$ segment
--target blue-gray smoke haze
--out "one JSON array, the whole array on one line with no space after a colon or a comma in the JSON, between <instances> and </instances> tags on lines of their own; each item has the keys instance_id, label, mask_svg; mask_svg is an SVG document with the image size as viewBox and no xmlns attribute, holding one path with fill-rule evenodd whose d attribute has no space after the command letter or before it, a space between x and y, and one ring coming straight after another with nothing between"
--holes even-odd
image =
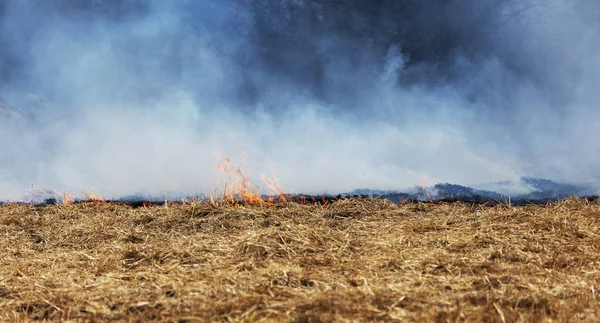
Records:
<instances>
[{"instance_id":1,"label":"blue-gray smoke haze","mask_svg":"<svg viewBox=\"0 0 600 323\"><path fill-rule=\"evenodd\" d=\"M254 181L260 182L260 174L275 171L285 188L304 193L337 193L359 188L400 189L443 182L473 185L533 176L572 182L596 182L600 173L600 109L600 2L592 0L430 0L413 1L221 0L130 0L5 0L0 2L0 200L18 200L31 186L78 194L84 190L115 198L137 192L156 194L163 192L210 193L215 187L216 165L221 155L240 161L239 155L246 150Z\"/></svg>"}]
</instances>

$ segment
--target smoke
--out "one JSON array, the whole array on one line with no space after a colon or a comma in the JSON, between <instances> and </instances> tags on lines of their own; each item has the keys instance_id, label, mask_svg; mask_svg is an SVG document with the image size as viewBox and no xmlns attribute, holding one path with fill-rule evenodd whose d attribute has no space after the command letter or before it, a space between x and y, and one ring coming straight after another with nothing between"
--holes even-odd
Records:
<instances>
[{"instance_id":1,"label":"smoke","mask_svg":"<svg viewBox=\"0 0 600 323\"><path fill-rule=\"evenodd\" d=\"M338 193L358 188L395 189L446 182L473 185L532 176L579 183L597 181L599 172L600 80L600 4L593 0L473 0L377 1L257 0L187 1L6 0L0 3L0 200L19 199L31 186L76 193L86 191L113 198L142 191L146 194L210 192L215 188L216 164L225 155L240 163L245 158L257 183L261 174L275 172L286 188L305 193Z\"/></svg>"}]
</instances>

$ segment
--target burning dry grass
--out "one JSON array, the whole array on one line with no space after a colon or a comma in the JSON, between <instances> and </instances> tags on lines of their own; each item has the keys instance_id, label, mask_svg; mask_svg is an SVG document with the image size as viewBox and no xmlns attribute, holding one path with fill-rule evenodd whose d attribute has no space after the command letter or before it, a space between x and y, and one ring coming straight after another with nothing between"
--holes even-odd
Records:
<instances>
[{"instance_id":1,"label":"burning dry grass","mask_svg":"<svg viewBox=\"0 0 600 323\"><path fill-rule=\"evenodd\" d=\"M397 204L371 199L350 199L323 206L292 203L251 206L232 206L226 203L202 203L134 208L110 203L88 203L49 206L7 205L0 207L0 321L59 320L90 321L203 321L212 320L261 321L401 320L416 321L600 321L600 315L600 203L581 200L569 200L547 206L475 206L464 204Z\"/></svg>"}]
</instances>

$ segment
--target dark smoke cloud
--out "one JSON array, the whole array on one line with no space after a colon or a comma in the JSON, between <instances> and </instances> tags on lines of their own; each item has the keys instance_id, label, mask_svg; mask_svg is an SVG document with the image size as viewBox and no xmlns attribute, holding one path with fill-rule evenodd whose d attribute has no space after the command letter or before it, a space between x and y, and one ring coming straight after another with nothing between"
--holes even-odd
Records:
<instances>
[{"instance_id":1,"label":"dark smoke cloud","mask_svg":"<svg viewBox=\"0 0 600 323\"><path fill-rule=\"evenodd\" d=\"M600 77L600 4L592 0L467 0L377 1L257 0L189 1L5 0L0 7L0 199L19 199L31 185L69 192L94 191L112 198L141 191L156 195L162 192L209 192L214 188L215 168L220 151L235 158L245 150L255 179L273 169L286 187L306 193L341 192L357 188L400 189L442 181L471 185L535 175L570 182L597 182L600 145L596 142Z\"/></svg>"}]
</instances>

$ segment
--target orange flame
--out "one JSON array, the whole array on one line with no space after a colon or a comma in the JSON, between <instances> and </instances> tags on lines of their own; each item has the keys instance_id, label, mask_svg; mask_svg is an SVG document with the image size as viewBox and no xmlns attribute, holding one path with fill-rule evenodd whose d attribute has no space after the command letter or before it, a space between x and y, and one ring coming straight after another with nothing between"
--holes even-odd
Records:
<instances>
[{"instance_id":1,"label":"orange flame","mask_svg":"<svg viewBox=\"0 0 600 323\"><path fill-rule=\"evenodd\" d=\"M273 193L265 197L260 190L252 185L250 174L250 169L243 169L234 165L229 157L224 157L217 165L216 169L220 171L226 175L227 179L224 185L223 194L223 198L235 204L241 202L247 204L272 204L276 202L284 202L288 200L288 196L274 173L270 178L263 174L260 178ZM242 158L243 163L247 163L246 153Z\"/></svg>"},{"instance_id":2,"label":"orange flame","mask_svg":"<svg viewBox=\"0 0 600 323\"><path fill-rule=\"evenodd\" d=\"M279 197L279 201L284 202L288 200L287 196L288 196L283 187L280 183L280 181L278 177L276 177L274 172L272 172L272 176L269 178L264 174L261 175L261 179L266 185L274 194L269 195L269 200L271 201L275 201L275 196Z\"/></svg>"},{"instance_id":3,"label":"orange flame","mask_svg":"<svg viewBox=\"0 0 600 323\"><path fill-rule=\"evenodd\" d=\"M420 194L427 196L427 197L430 201L432 200L431 196L428 191L427 193L426 186L421 186L420 189Z\"/></svg>"},{"instance_id":4,"label":"orange flame","mask_svg":"<svg viewBox=\"0 0 600 323\"><path fill-rule=\"evenodd\" d=\"M105 202L105 201L100 195L93 193L87 193L89 194L85 194L85 196L89 201L97 203Z\"/></svg>"},{"instance_id":5,"label":"orange flame","mask_svg":"<svg viewBox=\"0 0 600 323\"><path fill-rule=\"evenodd\" d=\"M62 204L65 205L73 204L75 201L75 196L71 194L67 193L64 193L63 195L63 199Z\"/></svg>"}]
</instances>

